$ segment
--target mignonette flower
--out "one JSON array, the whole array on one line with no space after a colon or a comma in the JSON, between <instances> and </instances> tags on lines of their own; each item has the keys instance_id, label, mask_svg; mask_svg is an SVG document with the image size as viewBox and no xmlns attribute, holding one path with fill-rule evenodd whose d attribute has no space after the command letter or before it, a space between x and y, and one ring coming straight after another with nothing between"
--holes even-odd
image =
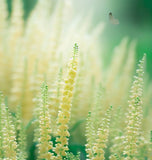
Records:
<instances>
[{"instance_id":1,"label":"mignonette flower","mask_svg":"<svg viewBox=\"0 0 152 160\"><path fill-rule=\"evenodd\" d=\"M2 154L1 153L0 158L5 159L9 159L16 160L17 158L17 147L16 136L15 127L13 123L13 119L11 114L10 114L7 106L3 103L2 97L0 94L0 113L1 111L0 120L0 124L1 130L0 134L1 142L0 151Z\"/></svg>"},{"instance_id":2,"label":"mignonette flower","mask_svg":"<svg viewBox=\"0 0 152 160\"><path fill-rule=\"evenodd\" d=\"M68 126L67 128L70 118L71 111L71 107L73 92L74 84L77 70L78 62L78 48L77 44L75 44L74 49L74 54L72 59L70 60L69 65L68 73L67 77L64 81L65 84L64 85L63 93L60 108L59 108L60 110L58 114L57 122L57 126L58 125L56 134L57 136L56 142L57 142L56 146L54 150L57 155L57 159L61 159L66 156L66 151L68 151L68 139L69 135L70 135L68 131Z\"/></svg>"},{"instance_id":3,"label":"mignonette flower","mask_svg":"<svg viewBox=\"0 0 152 160\"><path fill-rule=\"evenodd\" d=\"M100 159L104 160L105 158L104 153L105 155L105 151L104 150L107 146L106 144L108 140L109 132L110 122L111 116L111 112L112 106L106 111L105 118L104 117L99 128L98 129L97 134L97 138L94 144L93 145L93 152L94 158L93 156L92 160L102 160Z\"/></svg>"},{"instance_id":4,"label":"mignonette flower","mask_svg":"<svg viewBox=\"0 0 152 160\"><path fill-rule=\"evenodd\" d=\"M48 106L48 85L47 87L46 83L43 83L41 90L41 102L39 110L39 128L39 136L40 136L38 140L38 146L37 144L38 150L38 159L54 160L54 155L49 151L53 148L52 144L51 139L50 133L51 135L51 125L50 114Z\"/></svg>"},{"instance_id":5,"label":"mignonette flower","mask_svg":"<svg viewBox=\"0 0 152 160\"><path fill-rule=\"evenodd\" d=\"M91 114L89 114L89 117L87 121L88 121L86 131L87 129L87 135L86 133L87 138L86 151L88 155L87 156L89 159L94 160L102 160L100 159L104 160L105 158L104 154L105 154L104 148L105 150L106 146L106 142L108 141L109 130L110 124L111 112L112 106L106 111L105 118L102 119L100 126L97 131L96 139L90 138L96 135L91 135L92 131L90 133L89 130L92 129L93 129L90 124L91 120ZM94 142L92 141L94 140Z\"/></svg>"},{"instance_id":6,"label":"mignonette flower","mask_svg":"<svg viewBox=\"0 0 152 160\"><path fill-rule=\"evenodd\" d=\"M16 119L16 123L17 139L18 144L17 151L17 155L18 159L23 160L25 160L27 157L27 155L26 148L27 150L26 146L27 148L26 139L27 141L25 133L25 127L23 123L22 114L21 106L19 106L21 105L17 106Z\"/></svg>"},{"instance_id":7,"label":"mignonette flower","mask_svg":"<svg viewBox=\"0 0 152 160\"><path fill-rule=\"evenodd\" d=\"M124 149L123 153L126 158L124 158L130 160L133 159L137 159L138 150L139 146L139 140L141 136L141 129L143 117L143 99L142 101L143 93L143 77L144 69L143 71L144 66L145 54L139 64L139 69L136 70L137 76L134 76L134 80L131 88L130 95L129 106L127 118L127 124L124 142Z\"/></svg>"}]
</instances>

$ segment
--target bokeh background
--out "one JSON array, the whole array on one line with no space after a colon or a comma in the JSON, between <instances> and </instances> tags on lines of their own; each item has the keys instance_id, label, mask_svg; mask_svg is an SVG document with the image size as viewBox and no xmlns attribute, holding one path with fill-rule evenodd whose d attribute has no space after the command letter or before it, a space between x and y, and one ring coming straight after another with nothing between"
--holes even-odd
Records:
<instances>
[{"instance_id":1,"label":"bokeh background","mask_svg":"<svg viewBox=\"0 0 152 160\"><path fill-rule=\"evenodd\" d=\"M143 53L147 53L147 69L152 79L152 1L150 0L117 0L113 1L109 0L84 0L82 1L80 0L76 2L77 9L81 10L83 13L87 14L88 10L94 10L94 19L93 17L94 24L101 22L99 21L104 21L106 26L102 36L101 39L101 44L102 42L104 47L103 49L105 53L108 57L113 53L112 51L114 47L114 46L119 45L118 44L122 38L127 36L130 39L136 39L137 41L137 60L142 57ZM118 25L112 25L109 21L108 16L109 12L112 12L114 17L118 19L119 19L120 24ZM107 58L107 62L109 58Z\"/></svg>"},{"instance_id":2,"label":"bokeh background","mask_svg":"<svg viewBox=\"0 0 152 160\"><path fill-rule=\"evenodd\" d=\"M101 50L105 55L106 63L104 64L108 64L112 56L114 47L119 44L122 38L127 37L131 40L136 38L137 42L137 62L145 52L147 55L147 70L149 73L151 80L152 78L152 1L150 0L117 0L113 1L109 0L73 0L74 4L74 13L86 17L91 11L93 19L92 17L93 22L92 27L101 22L105 22L105 28L103 33L100 38L101 46ZM34 7L37 2L37 0L23 0L25 13L24 18L27 19L30 12ZM118 19L119 19L120 24L118 25L112 25L109 21L108 14L110 13L108 12L112 12L114 17ZM11 13L11 4L12 0L7 0L9 10Z\"/></svg>"}]
</instances>

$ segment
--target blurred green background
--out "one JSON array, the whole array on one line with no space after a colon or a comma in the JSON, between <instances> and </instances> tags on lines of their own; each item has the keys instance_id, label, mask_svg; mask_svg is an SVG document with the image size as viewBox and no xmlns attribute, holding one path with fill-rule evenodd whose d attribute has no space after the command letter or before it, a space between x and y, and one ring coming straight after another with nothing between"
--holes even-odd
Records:
<instances>
[{"instance_id":1,"label":"blurred green background","mask_svg":"<svg viewBox=\"0 0 152 160\"><path fill-rule=\"evenodd\" d=\"M151 79L152 77L152 1L150 0L117 0L113 1L109 0L86 0L80 1L80 0L76 2L77 9L81 10L83 13L87 14L88 10L90 10L90 9L95 11L94 16L94 24L96 24L100 22L100 21L104 21L106 26L102 36L101 37L101 41L104 45L103 51L109 56L113 53L112 51L115 46L118 45L122 38L126 37L127 36L130 40L135 39L137 40L137 62L145 52L147 55L147 71L149 72ZM110 11L111 12L112 12L114 17L118 19L119 19L120 24L118 25L112 25L109 21L108 15Z\"/></svg>"},{"instance_id":2,"label":"blurred green background","mask_svg":"<svg viewBox=\"0 0 152 160\"><path fill-rule=\"evenodd\" d=\"M152 43L151 45L152 39L152 1L150 0L117 0L113 1L109 0L73 0L76 15L78 13L83 15L84 17L88 15L89 12L93 10L93 25L95 25L102 21L105 22L105 29L100 39L101 43L104 48L102 48L102 52L104 52L107 60L110 59L114 47L120 43L121 39L127 36L130 40L135 39L137 40L137 61L141 58L144 53L147 53L147 71L149 72L151 79L152 77ZM26 19L33 8L37 1L38 0L23 0L24 4L25 13L24 18ZM115 18L119 19L120 23L119 25L112 25L109 21L108 16L109 12L112 12ZM11 10L11 4L12 0L7 0L8 5L10 12Z\"/></svg>"}]
</instances>

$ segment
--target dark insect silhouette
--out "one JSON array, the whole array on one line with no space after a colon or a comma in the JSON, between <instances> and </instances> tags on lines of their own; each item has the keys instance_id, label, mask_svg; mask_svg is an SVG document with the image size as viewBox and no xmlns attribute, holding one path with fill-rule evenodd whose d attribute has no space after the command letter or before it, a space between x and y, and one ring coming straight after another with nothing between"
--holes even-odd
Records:
<instances>
[{"instance_id":1,"label":"dark insect silhouette","mask_svg":"<svg viewBox=\"0 0 152 160\"><path fill-rule=\"evenodd\" d=\"M113 17L112 12L110 12L109 15L109 19L112 24L117 25L119 24L119 20L114 18L114 15Z\"/></svg>"}]
</instances>

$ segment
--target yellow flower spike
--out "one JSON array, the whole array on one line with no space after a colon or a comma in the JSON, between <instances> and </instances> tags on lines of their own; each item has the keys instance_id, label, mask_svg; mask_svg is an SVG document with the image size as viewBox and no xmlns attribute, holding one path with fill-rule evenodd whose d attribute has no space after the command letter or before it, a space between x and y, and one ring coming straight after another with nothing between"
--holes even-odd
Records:
<instances>
[{"instance_id":1,"label":"yellow flower spike","mask_svg":"<svg viewBox=\"0 0 152 160\"><path fill-rule=\"evenodd\" d=\"M108 140L109 132L110 123L111 113L112 106L107 110L106 115L105 119L104 117L101 123L101 125L97 132L97 138L95 144L94 142L94 146L96 146L96 150L94 151L93 152L95 159L96 157L101 159L103 160L105 159L104 154L105 153L104 150L107 146L106 144Z\"/></svg>"},{"instance_id":2,"label":"yellow flower spike","mask_svg":"<svg viewBox=\"0 0 152 160\"><path fill-rule=\"evenodd\" d=\"M85 140L87 140L87 144L85 145L86 147L87 158L92 159L93 157L93 150L92 149L93 145L94 135L92 135L94 129L93 126L91 119L91 112L89 112L88 115L87 120L86 131L86 135L87 139Z\"/></svg>"},{"instance_id":3,"label":"yellow flower spike","mask_svg":"<svg viewBox=\"0 0 152 160\"><path fill-rule=\"evenodd\" d=\"M49 111L48 104L48 85L47 87L46 83L43 83L41 90L41 98L42 96L40 107L39 109L40 115L38 122L39 120L39 134L40 138L38 140L38 146L37 144L38 150L38 159L54 160L54 155L48 151L53 148L51 141L50 143L51 138L50 133L51 135L51 123Z\"/></svg>"},{"instance_id":4,"label":"yellow flower spike","mask_svg":"<svg viewBox=\"0 0 152 160\"><path fill-rule=\"evenodd\" d=\"M22 114L22 110L21 106L17 106L16 117L16 122L17 138L18 146L17 151L17 155L18 159L23 160L25 160L27 157L26 146L27 148L26 139L27 141L25 133L25 128L23 123Z\"/></svg>"},{"instance_id":5,"label":"yellow flower spike","mask_svg":"<svg viewBox=\"0 0 152 160\"><path fill-rule=\"evenodd\" d=\"M70 61L69 65L69 69L67 77L64 82L65 83L63 91L63 96L61 101L60 110L58 116L57 125L58 123L57 133L56 133L58 138L56 140L57 143L55 148L54 150L57 155L57 159L61 159L66 156L66 152L68 149L68 138L70 135L68 131L68 126L67 128L70 119L71 111L71 107L73 92L74 85L77 69L78 61L77 57L78 51L78 47L76 43L74 46L74 52L73 57ZM60 146L59 144L60 142Z\"/></svg>"},{"instance_id":6,"label":"yellow flower spike","mask_svg":"<svg viewBox=\"0 0 152 160\"><path fill-rule=\"evenodd\" d=\"M102 119L100 126L97 131L97 134L95 142L92 141L92 138L93 136L96 136L94 135L93 134L91 138L91 133L92 133L91 131L89 134L89 130L93 129L93 127L91 123L91 113L89 114L87 128L87 132L86 137L87 135L87 140L86 151L88 155L87 156L89 159L94 160L103 160L105 159L104 154L105 153L104 150L107 146L106 147L106 143L108 140L109 132L110 122L109 124L111 117L111 113L112 105L107 111L105 115L106 117Z\"/></svg>"},{"instance_id":7,"label":"yellow flower spike","mask_svg":"<svg viewBox=\"0 0 152 160\"><path fill-rule=\"evenodd\" d=\"M139 64L139 69L136 70L136 72L137 76L134 76L134 80L131 88L130 95L129 106L127 118L127 123L125 136L124 143L124 149L123 154L125 158L123 159L137 159L137 156L139 148L140 143L140 139L142 135L142 129L143 111L143 102L142 98L143 90L143 77L144 69L145 54Z\"/></svg>"},{"instance_id":8,"label":"yellow flower spike","mask_svg":"<svg viewBox=\"0 0 152 160\"><path fill-rule=\"evenodd\" d=\"M1 134L3 138L2 141L2 143L3 155L0 155L0 157L3 156L3 159L10 159L8 160L12 159L16 160L17 158L17 146L16 137L15 126L13 124L12 118L13 119L10 113L9 112L8 108L2 103L0 107L0 109L2 112L1 114L3 122L0 123L3 123L2 130Z\"/></svg>"}]
</instances>

